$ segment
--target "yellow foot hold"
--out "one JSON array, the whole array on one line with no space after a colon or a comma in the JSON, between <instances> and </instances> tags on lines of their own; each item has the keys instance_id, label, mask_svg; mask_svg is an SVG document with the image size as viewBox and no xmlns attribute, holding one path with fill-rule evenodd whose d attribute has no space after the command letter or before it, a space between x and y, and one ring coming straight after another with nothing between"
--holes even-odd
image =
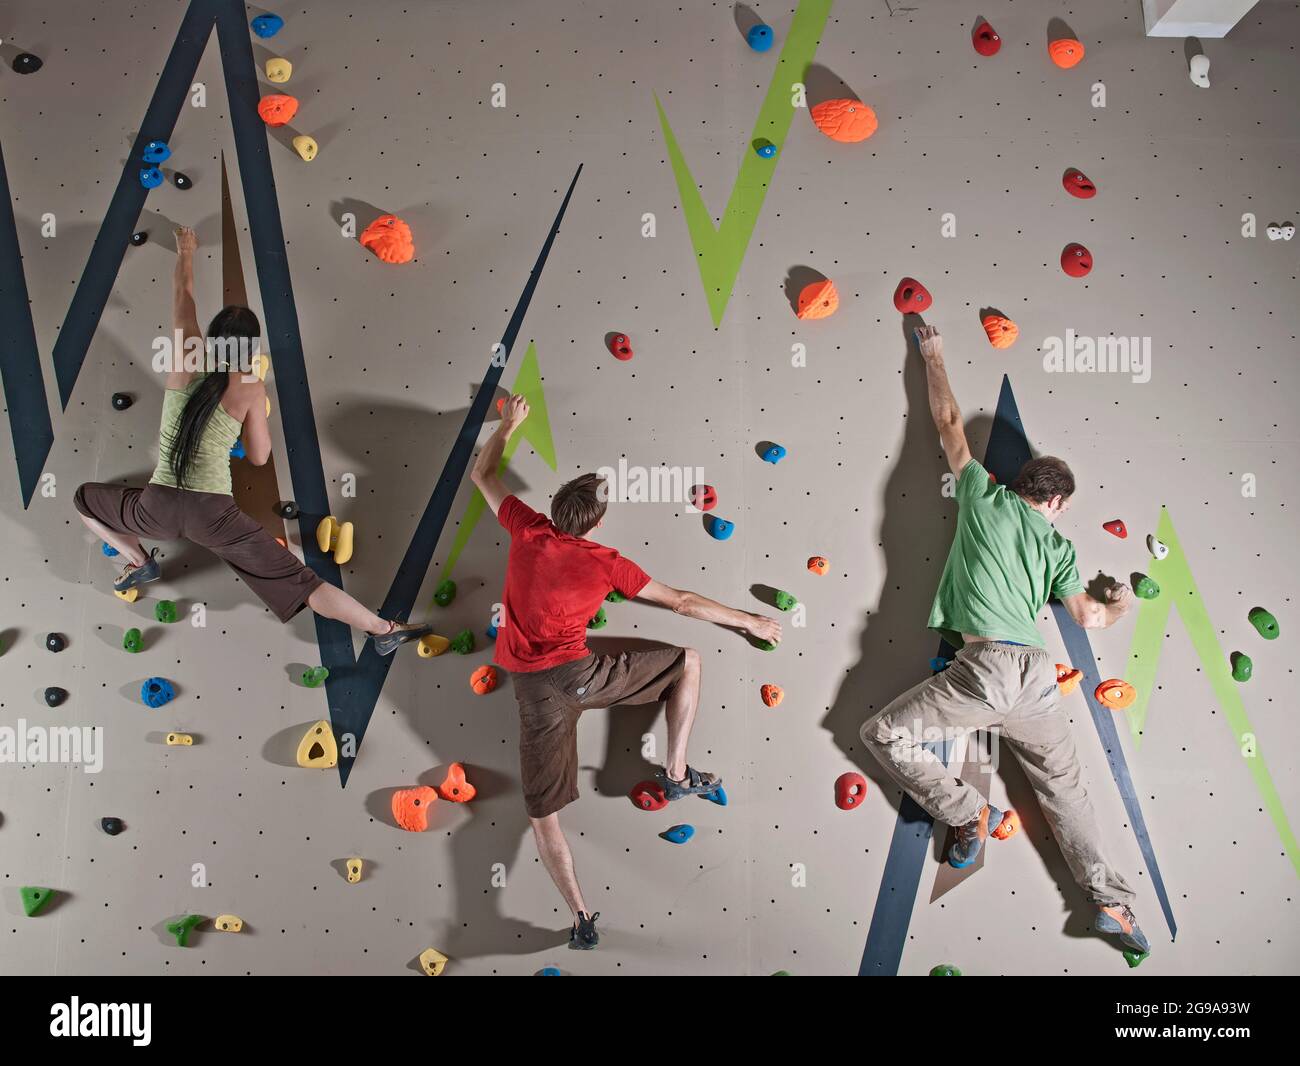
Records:
<instances>
[{"instance_id":1,"label":"yellow foot hold","mask_svg":"<svg viewBox=\"0 0 1300 1066\"><path fill-rule=\"evenodd\" d=\"M362 878L363 864L363 860L357 857L353 857L346 860L346 875L348 883L353 884L359 883Z\"/></svg>"},{"instance_id":2,"label":"yellow foot hold","mask_svg":"<svg viewBox=\"0 0 1300 1066\"><path fill-rule=\"evenodd\" d=\"M194 742L192 735L183 733L177 733L173 732L166 735L166 744L169 746L192 746Z\"/></svg>"},{"instance_id":3,"label":"yellow foot hold","mask_svg":"<svg viewBox=\"0 0 1300 1066\"><path fill-rule=\"evenodd\" d=\"M215 930L233 933L238 933L242 931L244 922L240 917L230 914L223 914L216 917L213 921Z\"/></svg>"},{"instance_id":4,"label":"yellow foot hold","mask_svg":"<svg viewBox=\"0 0 1300 1066\"><path fill-rule=\"evenodd\" d=\"M419 657L426 658L438 656L444 653L450 646L450 639L434 634L428 634L418 640L417 649Z\"/></svg>"},{"instance_id":5,"label":"yellow foot hold","mask_svg":"<svg viewBox=\"0 0 1300 1066\"><path fill-rule=\"evenodd\" d=\"M337 766L338 751L330 723L324 719L313 725L304 736L297 748L296 759L299 767L328 769Z\"/></svg>"},{"instance_id":6,"label":"yellow foot hold","mask_svg":"<svg viewBox=\"0 0 1300 1066\"><path fill-rule=\"evenodd\" d=\"M419 961L427 976L437 976L441 975L448 960L447 957L433 948L428 948L420 954Z\"/></svg>"},{"instance_id":7,"label":"yellow foot hold","mask_svg":"<svg viewBox=\"0 0 1300 1066\"><path fill-rule=\"evenodd\" d=\"M316 529L316 539L319 550L324 553L333 553L334 561L340 565L349 561L353 554L354 528L351 522L339 523L335 517L331 515L321 520Z\"/></svg>"},{"instance_id":8,"label":"yellow foot hold","mask_svg":"<svg viewBox=\"0 0 1300 1066\"><path fill-rule=\"evenodd\" d=\"M140 589L137 586L124 591L114 590L114 595L125 602L132 603L138 599Z\"/></svg>"}]
</instances>

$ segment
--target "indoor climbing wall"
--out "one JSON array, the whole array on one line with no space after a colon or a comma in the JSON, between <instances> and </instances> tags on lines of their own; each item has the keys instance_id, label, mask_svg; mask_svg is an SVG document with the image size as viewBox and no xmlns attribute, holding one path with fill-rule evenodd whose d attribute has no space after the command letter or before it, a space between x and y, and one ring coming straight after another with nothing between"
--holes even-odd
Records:
<instances>
[{"instance_id":1,"label":"indoor climbing wall","mask_svg":"<svg viewBox=\"0 0 1300 1066\"><path fill-rule=\"evenodd\" d=\"M211 0L69 7L11 0L0 28L0 239L4 385L15 453L0 455L3 609L0 613L0 964L6 973L420 973L419 953L434 946L452 974L904 973L1227 974L1294 972L1300 959L1297 728L1294 713L1297 257L1297 5L1264 0L1223 40L1146 39L1140 4L805 0L775 4L577 2L319 3L276 12ZM1025 826L960 878L938 861L944 830L933 833L861 748L861 721L929 673L939 640L924 627L956 513L925 399L924 372L893 297L905 277L928 290L974 450L1003 480L1029 452L1066 457L1080 486L1060 529L1077 544L1083 579L1152 577L1161 592L1114 629L1085 633L1046 609L1039 623L1054 658L1085 673L1066 701L1089 790L1154 952L1136 970L1100 938L1012 758L981 774L974 743L947 753ZM518 788L516 711L509 677L481 696L469 678L488 662L508 543L465 478L466 441L486 439L508 388L527 392L534 412L504 476L534 508L580 471L665 468L716 489L727 540L679 498L615 503L598 535L666 583L772 615L778 589L796 598L777 651L638 603L609 604L600 647L648 638L698 648L705 679L691 762L724 776L728 805L689 800L646 814L626 797L663 757L663 716L636 706L583 716L579 801L562 816L603 941L593 954L565 951L568 917L537 858ZM247 509L367 604L399 603L475 649L378 663L360 642L302 616L282 627L215 558L182 543L163 544L164 579L128 605L111 593L116 567L76 519L71 496L82 481L145 482L153 466L162 387L150 346L170 330L173 226L195 226L200 321L242 291L267 326L274 464L234 469ZM467 805L438 799L421 834L397 826L393 790L440 785L458 761L478 793ZM362 741L337 769L300 769L294 752L314 722L332 718ZM358 237L389 213L411 227L414 259L384 263ZM353 557L339 565L314 544L316 517L354 523ZM241 917L238 936L201 923L181 948L166 926L188 915ZM1102 678L1128 679L1137 699L1115 712L1090 697ZM299 101L286 125L263 125L255 100L276 93ZM159 188L141 189L142 145L167 141ZM837 809L834 784L847 771L868 779L860 807ZM799 294L830 279L839 306L816 318ZM864 140L863 113L817 107L840 98L866 103L878 127ZM1248 619L1256 606L1272 612L1282 635L1270 643ZM34 918L24 916L23 886L55 891ZM176 697L150 708L141 684L167 679ZM1009 348L990 344L994 315L1019 327ZM15 738L63 736L64 761ZM696 830L683 846L658 835L680 821ZM270 13L284 25L265 38L248 21ZM297 500L303 521L274 514L277 500ZM331 679L308 688L303 671L325 663ZM615 332L631 339L627 361L606 347Z\"/></svg>"}]
</instances>

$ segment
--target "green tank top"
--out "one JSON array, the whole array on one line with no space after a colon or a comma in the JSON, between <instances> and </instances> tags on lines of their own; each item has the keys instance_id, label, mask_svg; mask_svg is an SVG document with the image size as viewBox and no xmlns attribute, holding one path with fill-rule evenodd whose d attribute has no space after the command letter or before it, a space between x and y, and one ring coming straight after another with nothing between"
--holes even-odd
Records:
<instances>
[{"instance_id":1,"label":"green tank top","mask_svg":"<svg viewBox=\"0 0 1300 1066\"><path fill-rule=\"evenodd\" d=\"M218 404L206 425L186 476L185 490L232 495L232 482L230 468L230 451L240 436L242 425L233 418ZM178 488L171 466L174 443L185 404L206 375L197 375L183 390L167 389L164 394L159 436L159 460L149 483Z\"/></svg>"}]
</instances>

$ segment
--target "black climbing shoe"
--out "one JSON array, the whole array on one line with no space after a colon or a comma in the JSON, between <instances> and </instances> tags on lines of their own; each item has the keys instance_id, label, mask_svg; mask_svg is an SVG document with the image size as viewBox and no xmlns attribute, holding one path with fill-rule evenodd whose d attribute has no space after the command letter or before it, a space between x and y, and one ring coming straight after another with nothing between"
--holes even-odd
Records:
<instances>
[{"instance_id":1,"label":"black climbing shoe","mask_svg":"<svg viewBox=\"0 0 1300 1066\"><path fill-rule=\"evenodd\" d=\"M138 567L128 566L123 570L122 574L114 583L114 590L124 592L143 584L158 580L161 576L161 565L156 557L159 550L156 546L150 552L144 564Z\"/></svg>"},{"instance_id":2,"label":"black climbing shoe","mask_svg":"<svg viewBox=\"0 0 1300 1066\"><path fill-rule=\"evenodd\" d=\"M384 656L390 655L402 644L419 639L433 631L432 625L427 623L420 624L414 623L395 623L393 629L386 634L370 635L377 653Z\"/></svg>"},{"instance_id":3,"label":"black climbing shoe","mask_svg":"<svg viewBox=\"0 0 1300 1066\"><path fill-rule=\"evenodd\" d=\"M575 924L570 933L569 948L576 950L591 950L597 947L599 940L599 935L595 928L595 922L600 916L599 912L589 915L580 911Z\"/></svg>"}]
</instances>

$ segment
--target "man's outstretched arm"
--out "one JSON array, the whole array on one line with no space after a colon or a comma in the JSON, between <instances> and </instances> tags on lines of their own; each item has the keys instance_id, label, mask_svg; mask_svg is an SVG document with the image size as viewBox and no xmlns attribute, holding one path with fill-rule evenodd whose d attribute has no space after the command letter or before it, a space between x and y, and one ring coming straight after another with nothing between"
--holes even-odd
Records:
<instances>
[{"instance_id":1,"label":"man's outstretched arm","mask_svg":"<svg viewBox=\"0 0 1300 1066\"><path fill-rule=\"evenodd\" d=\"M651 579L638 594L637 598L669 608L675 613L744 631L757 639L778 643L781 638L781 625L777 620L731 608L694 592L676 589Z\"/></svg>"},{"instance_id":2,"label":"man's outstretched arm","mask_svg":"<svg viewBox=\"0 0 1300 1066\"><path fill-rule=\"evenodd\" d=\"M929 403L934 422L939 433L941 443L952 472L959 476L972 457L965 435L962 417L949 383L943 359L942 339L936 327L926 326L915 331L920 352L926 364Z\"/></svg>"},{"instance_id":3,"label":"man's outstretched arm","mask_svg":"<svg viewBox=\"0 0 1300 1066\"><path fill-rule=\"evenodd\" d=\"M510 493L498 473L505 446L514 432L529 414L528 403L522 395L514 395L507 400L502 409L502 418L498 427L477 456L470 474L471 480L481 492L494 515L498 513L501 503Z\"/></svg>"}]
</instances>

